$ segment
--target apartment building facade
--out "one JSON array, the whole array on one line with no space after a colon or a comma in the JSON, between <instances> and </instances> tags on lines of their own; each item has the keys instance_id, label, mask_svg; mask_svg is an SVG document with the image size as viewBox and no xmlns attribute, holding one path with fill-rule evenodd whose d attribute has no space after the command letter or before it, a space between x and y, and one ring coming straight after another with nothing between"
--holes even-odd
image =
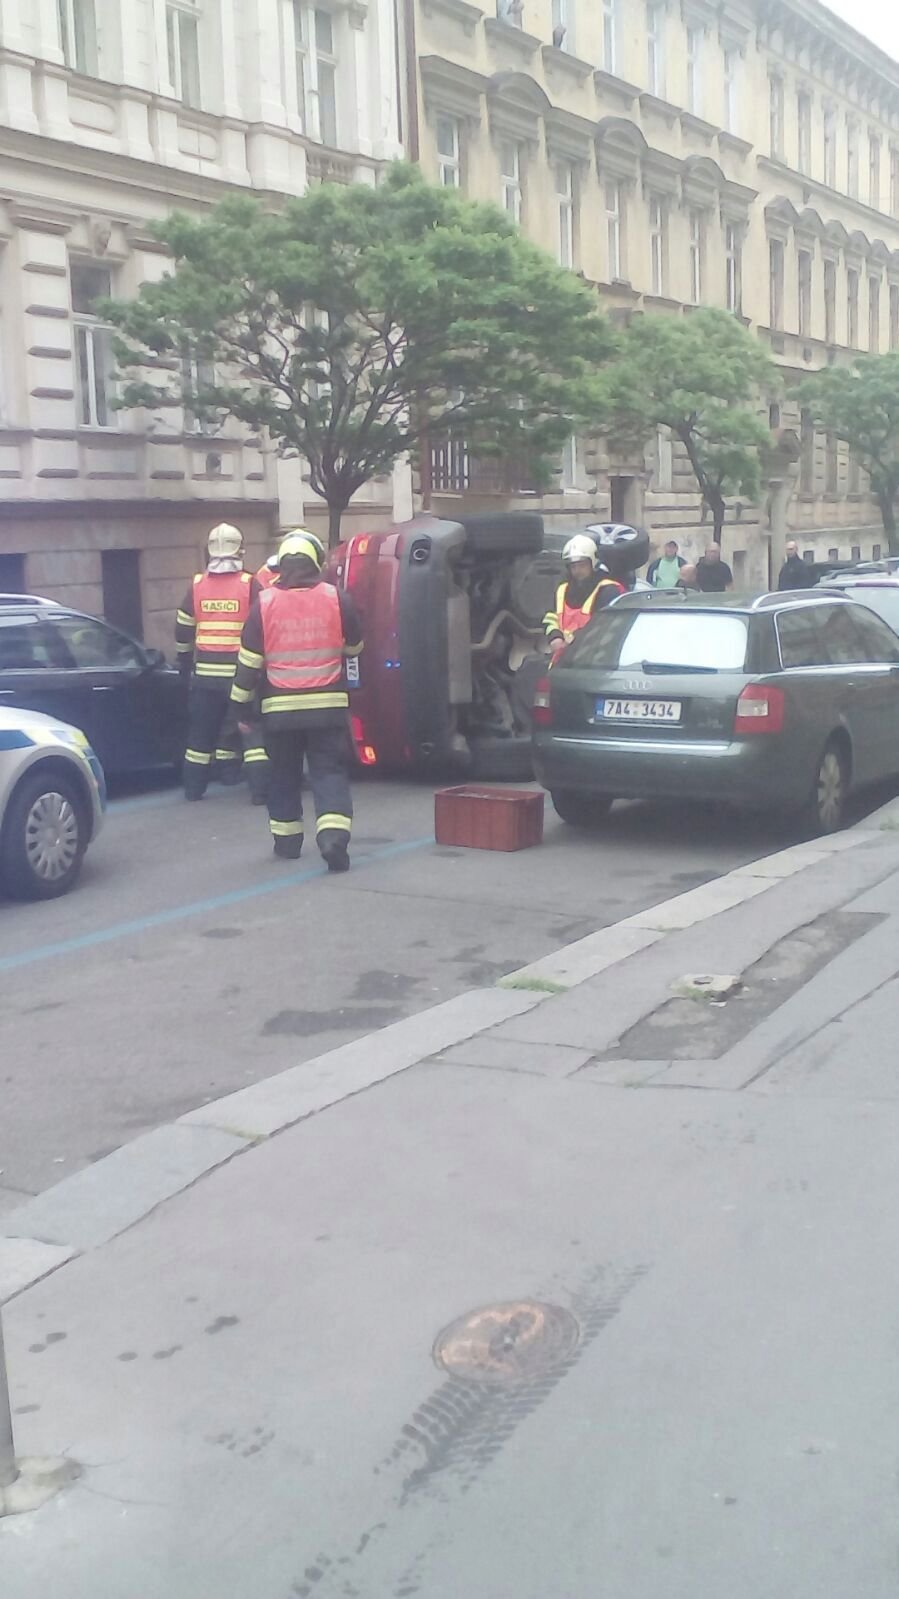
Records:
<instances>
[{"instance_id":1,"label":"apartment building facade","mask_svg":"<svg viewBox=\"0 0 899 1599\"><path fill-rule=\"evenodd\" d=\"M268 197L299 194L323 179L374 183L379 165L399 155L396 32L391 0L0 0L0 400L0 589L39 591L116 620L158 647L170 644L171 618L212 524L224 518L242 525L252 559L267 554L279 527L301 519L327 527L321 507L303 480L302 462L279 462L263 441L230 424L211 434L188 415L116 411L111 336L96 308L105 296L129 296L166 269L166 258L148 225L177 208L200 214L227 193L251 190ZM371 522L393 515L393 484L387 481L359 498L352 513Z\"/></svg>"},{"instance_id":2,"label":"apartment building facade","mask_svg":"<svg viewBox=\"0 0 899 1599\"><path fill-rule=\"evenodd\" d=\"M785 397L768 416L776 449L760 505L732 502L724 538L725 554L746 581L764 581L786 535L796 535L806 552L871 555L885 544L876 507L842 445L818 434L787 393L797 376L865 350L899 349L899 65L813 0L492 0L415 0L415 72L409 76L408 141L432 179L502 205L530 236L595 285L606 312L619 323L634 315L681 315L699 303L728 309L753 328L784 372ZM710 532L686 461L663 434L643 460L610 459L601 440L571 440L555 491L542 499L549 524L562 530L590 519L646 520L658 541L675 536L691 554L702 548ZM525 472L477 463L457 444L437 449L432 464L433 503L527 503Z\"/></svg>"}]
</instances>

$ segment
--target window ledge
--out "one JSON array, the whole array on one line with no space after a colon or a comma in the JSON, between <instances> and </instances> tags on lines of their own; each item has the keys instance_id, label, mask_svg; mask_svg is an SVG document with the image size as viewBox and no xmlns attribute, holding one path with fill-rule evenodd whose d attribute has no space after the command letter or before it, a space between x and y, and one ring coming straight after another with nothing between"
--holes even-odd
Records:
<instances>
[{"instance_id":1,"label":"window ledge","mask_svg":"<svg viewBox=\"0 0 899 1599\"><path fill-rule=\"evenodd\" d=\"M648 92L644 92L639 95L640 106L643 111L656 116L665 121L668 126L673 127L681 114L676 106L664 99Z\"/></svg>"},{"instance_id":2,"label":"window ledge","mask_svg":"<svg viewBox=\"0 0 899 1599\"><path fill-rule=\"evenodd\" d=\"M478 23L485 18L485 13L481 8L467 0L421 0L421 10L426 15L441 14L460 24L465 34L470 36L475 33Z\"/></svg>"},{"instance_id":3,"label":"window ledge","mask_svg":"<svg viewBox=\"0 0 899 1599\"><path fill-rule=\"evenodd\" d=\"M719 146L722 150L727 150L743 157L748 156L751 152L753 147L752 143L726 130L719 130L717 134Z\"/></svg>"},{"instance_id":4,"label":"window ledge","mask_svg":"<svg viewBox=\"0 0 899 1599\"><path fill-rule=\"evenodd\" d=\"M622 79L616 75L598 68L594 73L594 83L598 94L603 92L621 99L628 107L641 96L639 88Z\"/></svg>"},{"instance_id":5,"label":"window ledge","mask_svg":"<svg viewBox=\"0 0 899 1599\"><path fill-rule=\"evenodd\" d=\"M523 57L530 58L541 48L541 40L537 37L525 32L521 29L500 19L487 17L484 26L489 39L507 47Z\"/></svg>"},{"instance_id":6,"label":"window ledge","mask_svg":"<svg viewBox=\"0 0 899 1599\"><path fill-rule=\"evenodd\" d=\"M668 296L659 294L643 294L643 303L648 306L675 311L681 309L681 302Z\"/></svg>"},{"instance_id":7,"label":"window ledge","mask_svg":"<svg viewBox=\"0 0 899 1599\"><path fill-rule=\"evenodd\" d=\"M602 294L613 295L636 302L640 299L640 292L634 289L628 280L620 279L615 279L609 282L599 281L596 286Z\"/></svg>"},{"instance_id":8,"label":"window ledge","mask_svg":"<svg viewBox=\"0 0 899 1599\"><path fill-rule=\"evenodd\" d=\"M689 111L681 111L679 119L683 130L694 134L709 146L713 141L718 131L715 125L711 124L694 113Z\"/></svg>"},{"instance_id":9,"label":"window ledge","mask_svg":"<svg viewBox=\"0 0 899 1599\"><path fill-rule=\"evenodd\" d=\"M542 52L544 63L547 68L553 68L580 81L585 81L593 71L592 64L579 58L563 49L550 45L543 45Z\"/></svg>"}]
</instances>

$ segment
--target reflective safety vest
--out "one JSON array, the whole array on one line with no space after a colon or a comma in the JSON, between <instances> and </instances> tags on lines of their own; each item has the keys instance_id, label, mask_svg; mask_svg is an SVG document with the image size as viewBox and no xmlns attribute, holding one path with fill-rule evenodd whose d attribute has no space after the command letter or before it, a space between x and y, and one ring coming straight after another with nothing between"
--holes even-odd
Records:
<instances>
[{"instance_id":1,"label":"reflective safety vest","mask_svg":"<svg viewBox=\"0 0 899 1599\"><path fill-rule=\"evenodd\" d=\"M236 663L243 627L250 611L252 576L249 572L219 573L204 572L195 576L193 587L193 605L196 628L194 650L195 669L199 675L204 675L202 657L208 655L233 657L233 661L219 663L227 670L232 670Z\"/></svg>"},{"instance_id":2,"label":"reflective safety vest","mask_svg":"<svg viewBox=\"0 0 899 1599\"><path fill-rule=\"evenodd\" d=\"M260 597L266 677L272 688L290 693L314 692L340 683L343 669L343 625L337 589L321 581L310 588L282 588L276 585L264 591Z\"/></svg>"},{"instance_id":3,"label":"reflective safety vest","mask_svg":"<svg viewBox=\"0 0 899 1599\"><path fill-rule=\"evenodd\" d=\"M567 642L571 642L575 633L585 626L590 619L599 592L602 588L610 587L618 593L624 592L623 586L608 578L602 578L580 606L574 606L568 603L568 582L559 585L556 597L556 613L558 620L558 627Z\"/></svg>"}]
</instances>

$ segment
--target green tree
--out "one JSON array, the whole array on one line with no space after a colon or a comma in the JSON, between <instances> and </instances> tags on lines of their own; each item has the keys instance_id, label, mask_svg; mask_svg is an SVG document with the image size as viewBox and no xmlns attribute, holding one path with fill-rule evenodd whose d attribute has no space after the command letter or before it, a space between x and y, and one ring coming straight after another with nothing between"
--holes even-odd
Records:
<instances>
[{"instance_id":1,"label":"green tree","mask_svg":"<svg viewBox=\"0 0 899 1599\"><path fill-rule=\"evenodd\" d=\"M899 494L899 352L880 355L861 355L849 366L824 369L802 384L799 391L800 403L809 409L817 426L847 443L851 455L868 475L872 491L877 498L891 554L899 554L899 534L897 530L896 501Z\"/></svg>"},{"instance_id":2,"label":"green tree","mask_svg":"<svg viewBox=\"0 0 899 1599\"><path fill-rule=\"evenodd\" d=\"M684 317L645 315L632 321L617 357L598 375L597 390L604 416L603 427L613 447L626 451L641 450L659 427L666 427L684 448L712 522L714 541L720 544L728 496L739 494L755 500L760 491L761 453L769 441L769 431L756 409L760 391L775 389L779 380L775 367L757 340L728 312L702 308Z\"/></svg>"},{"instance_id":3,"label":"green tree","mask_svg":"<svg viewBox=\"0 0 899 1599\"><path fill-rule=\"evenodd\" d=\"M304 458L311 485L329 506L331 541L338 539L341 515L356 492L407 452L415 455L422 433L459 436L479 455L524 454L536 478L547 477L566 437L591 419L592 375L614 344L589 288L526 240L503 212L425 183L416 169L397 163L378 187L324 185L274 212L250 197L229 198L204 220L175 214L155 230L174 258L173 270L158 283L144 284L137 299L107 307L116 328L119 366L130 375L119 402L126 407L184 406L200 419L221 422L228 414L267 434L279 452Z\"/></svg>"}]
</instances>

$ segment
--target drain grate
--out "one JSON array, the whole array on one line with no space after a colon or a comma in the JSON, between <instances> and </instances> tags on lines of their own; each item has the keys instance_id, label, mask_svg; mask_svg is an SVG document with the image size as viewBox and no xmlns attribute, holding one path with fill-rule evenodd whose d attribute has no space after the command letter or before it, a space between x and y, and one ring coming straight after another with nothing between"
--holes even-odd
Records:
<instances>
[{"instance_id":1,"label":"drain grate","mask_svg":"<svg viewBox=\"0 0 899 1599\"><path fill-rule=\"evenodd\" d=\"M455 1321L440 1334L434 1346L435 1362L456 1378L495 1384L523 1382L568 1360L577 1348L581 1331L573 1315L561 1307L540 1301L519 1301L486 1306L473 1311Z\"/></svg>"}]
</instances>

